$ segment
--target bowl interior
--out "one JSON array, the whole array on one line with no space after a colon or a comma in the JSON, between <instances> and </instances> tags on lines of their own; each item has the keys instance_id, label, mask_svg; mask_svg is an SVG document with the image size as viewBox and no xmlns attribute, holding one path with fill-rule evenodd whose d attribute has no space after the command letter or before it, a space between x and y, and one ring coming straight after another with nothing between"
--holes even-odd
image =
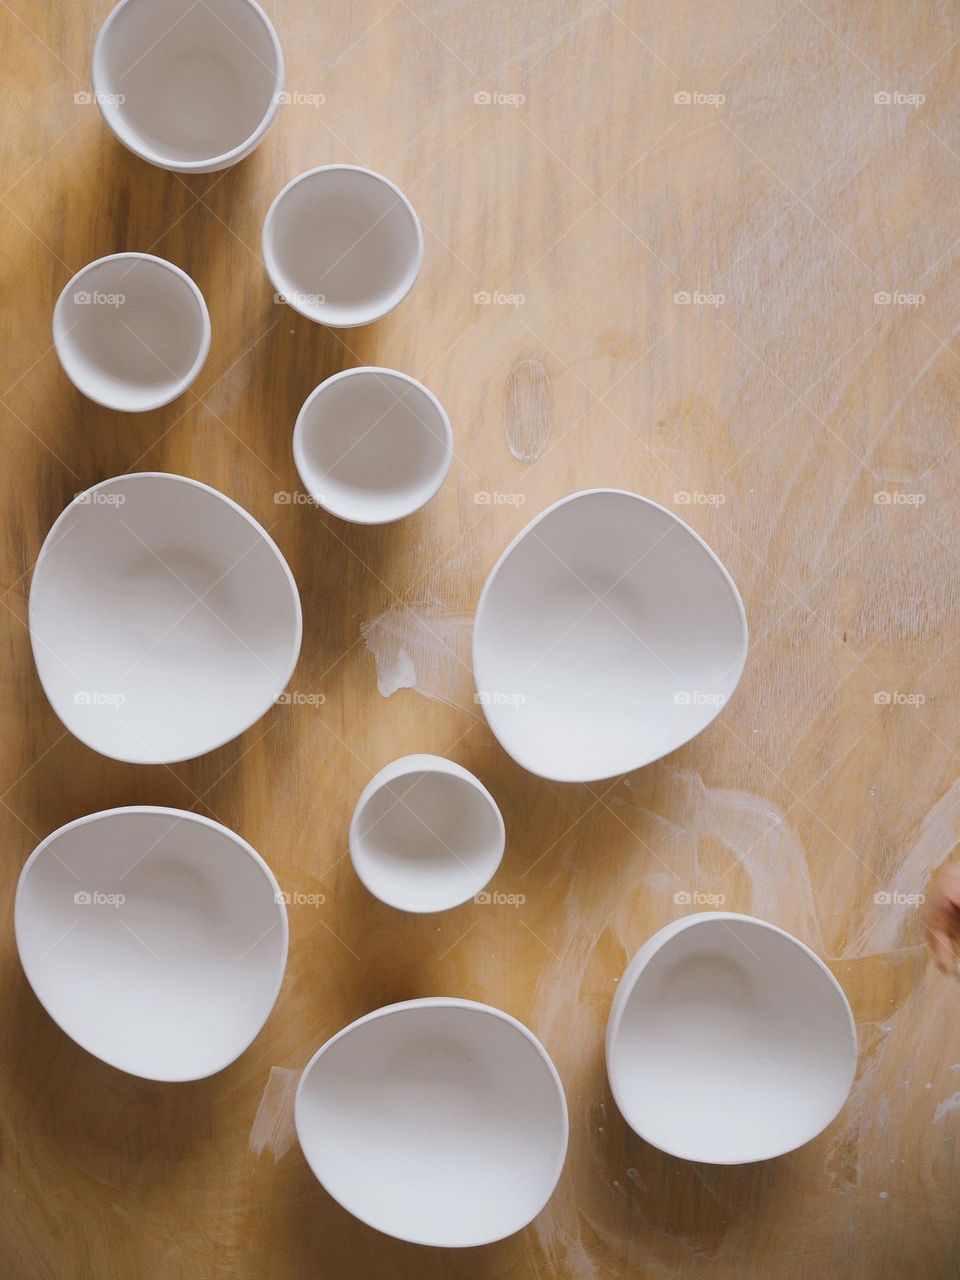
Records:
<instances>
[{"instance_id":1,"label":"bowl interior","mask_svg":"<svg viewBox=\"0 0 960 1280\"><path fill-rule=\"evenodd\" d=\"M295 586L280 553L258 525L222 495L180 477L146 473L118 477L80 495L53 525L35 569L30 598L30 628L37 668L50 701L67 728L96 750L119 759L147 763L169 762L202 754L246 730L281 694L300 650L300 608Z\"/></svg>"},{"instance_id":2,"label":"bowl interior","mask_svg":"<svg viewBox=\"0 0 960 1280\"><path fill-rule=\"evenodd\" d=\"M267 261L276 287L297 309L316 320L336 326L352 326L368 323L386 313L406 295L416 276L422 252L418 224L412 210L399 192L378 176L359 169L333 167L306 174L283 193L269 214L266 230Z\"/></svg>"},{"instance_id":3,"label":"bowl interior","mask_svg":"<svg viewBox=\"0 0 960 1280\"><path fill-rule=\"evenodd\" d=\"M563 781L596 781L638 768L681 746L712 721L736 687L746 657L746 627L738 594L719 562L692 531L664 509L626 492L590 491L565 500L528 526L492 573L478 609L474 633L475 676L488 721L505 749L520 763L537 774Z\"/></svg>"},{"instance_id":4,"label":"bowl interior","mask_svg":"<svg viewBox=\"0 0 960 1280\"><path fill-rule=\"evenodd\" d=\"M91 265L68 285L55 310L54 331L62 366L78 389L99 403L126 411L144 411L165 403L182 393L200 370L210 336L206 308L188 280L160 260L150 257L118 256Z\"/></svg>"},{"instance_id":5,"label":"bowl interior","mask_svg":"<svg viewBox=\"0 0 960 1280\"><path fill-rule=\"evenodd\" d=\"M295 453L302 479L316 500L337 516L363 523L389 522L414 512L433 496L447 473L451 457L449 425L435 400L421 386L391 371L366 370L329 379L306 404L297 426Z\"/></svg>"},{"instance_id":6,"label":"bowl interior","mask_svg":"<svg viewBox=\"0 0 960 1280\"><path fill-rule=\"evenodd\" d=\"M245 143L272 111L282 69L271 29L260 12L245 0L129 0L112 18L96 53L95 80L104 110L118 134L160 163L193 164L217 159Z\"/></svg>"},{"instance_id":7,"label":"bowl interior","mask_svg":"<svg viewBox=\"0 0 960 1280\"><path fill-rule=\"evenodd\" d=\"M466 1246L501 1238L523 1228L542 1208L556 1184L565 1154L567 1123L564 1096L542 1049L513 1023L481 1006L413 1004L356 1023L324 1047L306 1070L297 1100L297 1131L308 1162L329 1193L364 1222L399 1238L435 1245Z\"/></svg>"},{"instance_id":8,"label":"bowl interior","mask_svg":"<svg viewBox=\"0 0 960 1280\"><path fill-rule=\"evenodd\" d=\"M373 893L387 903L403 910L418 912L443 910L463 903L480 891L498 869L504 846L503 824L498 811L488 794L472 779L440 770L414 769L378 786L359 803L350 849L358 873Z\"/></svg>"},{"instance_id":9,"label":"bowl interior","mask_svg":"<svg viewBox=\"0 0 960 1280\"><path fill-rule=\"evenodd\" d=\"M200 1078L227 1065L247 1046L267 1018L279 988L286 958L286 925L273 878L237 837L218 826L179 811L119 810L69 825L44 844L25 868L16 903L17 940L27 978L49 1013L81 1046L112 1065L144 1077L167 1080Z\"/></svg>"},{"instance_id":10,"label":"bowl interior","mask_svg":"<svg viewBox=\"0 0 960 1280\"><path fill-rule=\"evenodd\" d=\"M608 1046L610 1077L618 1104L630 1127L653 1144L682 1158L719 1163L749 1162L782 1154L812 1139L834 1118L849 1093L855 1071L856 1044L847 1003L829 973L796 941L754 920L706 919L670 935L640 969Z\"/></svg>"}]
</instances>

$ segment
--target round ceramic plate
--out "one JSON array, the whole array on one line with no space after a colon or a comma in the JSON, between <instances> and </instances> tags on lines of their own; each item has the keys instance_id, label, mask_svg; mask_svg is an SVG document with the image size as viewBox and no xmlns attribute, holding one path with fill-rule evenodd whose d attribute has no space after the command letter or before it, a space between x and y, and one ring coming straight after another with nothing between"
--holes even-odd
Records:
<instances>
[{"instance_id":1,"label":"round ceramic plate","mask_svg":"<svg viewBox=\"0 0 960 1280\"><path fill-rule=\"evenodd\" d=\"M690 915L663 928L638 951L619 983L609 1019L606 1043L607 1067L613 1095L626 1121L642 1138L675 1157L719 1164L745 1163L779 1156L813 1139L834 1119L848 1096L856 1073L857 1043L852 1015L843 991L823 962L797 939L764 921L729 912Z\"/></svg>"},{"instance_id":2,"label":"round ceramic plate","mask_svg":"<svg viewBox=\"0 0 960 1280\"><path fill-rule=\"evenodd\" d=\"M324 1188L345 1208L367 1224L400 1239L435 1246L462 1247L488 1243L519 1231L542 1209L553 1192L564 1163L568 1134L567 1108L561 1082L544 1048L524 1026L495 1008L463 1000L436 998L398 1004L377 1010L340 1031L319 1050L304 1071L296 1097L296 1128L305 1157Z\"/></svg>"},{"instance_id":3,"label":"round ceramic plate","mask_svg":"<svg viewBox=\"0 0 960 1280\"><path fill-rule=\"evenodd\" d=\"M595 782L637 769L680 747L704 729L734 693L747 657L747 627L742 601L728 572L699 536L679 518L650 500L623 491L601 489L579 492L549 507L523 530L498 560L480 596L474 625L473 658L478 697L491 728L505 750L529 771L555 781Z\"/></svg>"},{"instance_id":4,"label":"round ceramic plate","mask_svg":"<svg viewBox=\"0 0 960 1280\"><path fill-rule=\"evenodd\" d=\"M278 699L297 663L302 633L301 608L295 582L278 548L259 524L231 499L198 481L163 473L132 473L107 480L80 494L53 524L39 555L30 590L29 619L33 652L41 682L57 715L76 736L103 755L133 763L168 763L205 754L243 733Z\"/></svg>"},{"instance_id":5,"label":"round ceramic plate","mask_svg":"<svg viewBox=\"0 0 960 1280\"><path fill-rule=\"evenodd\" d=\"M15 939L27 980L51 1017L83 1048L116 1068L156 1081L185 1081L207 1076L227 1066L252 1042L273 1008L285 970L288 940L286 910L275 878L261 856L232 831L202 816L175 809L131 806L92 814L60 827L34 850L21 872L15 900Z\"/></svg>"}]
</instances>

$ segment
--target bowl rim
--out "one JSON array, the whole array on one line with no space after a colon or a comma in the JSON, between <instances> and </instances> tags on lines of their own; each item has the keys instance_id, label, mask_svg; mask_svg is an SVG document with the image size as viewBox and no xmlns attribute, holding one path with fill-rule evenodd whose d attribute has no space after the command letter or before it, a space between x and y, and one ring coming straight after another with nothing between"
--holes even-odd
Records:
<instances>
[{"instance_id":1,"label":"bowl rim","mask_svg":"<svg viewBox=\"0 0 960 1280\"><path fill-rule=\"evenodd\" d=\"M700 534L675 513L653 500L628 490L601 486L573 492L550 504L528 522L514 537L500 555L489 572L479 595L474 617L472 640L472 665L478 693L484 693L480 686L479 671L482 664L480 653L480 633L486 603L502 567L517 546L547 517L559 509L582 499L599 495L629 498L665 514L696 541L720 571L733 597L741 626L741 650L731 692L725 701L715 708L709 719L693 733L668 749L653 755L646 755L616 773L595 773L571 775L546 770L508 747L491 717L489 705L481 698L481 707L488 726L500 745L510 758L533 775L558 783L590 783L620 777L651 764L685 745L705 730L729 704L741 680L749 650L749 629L744 605L735 581L723 562Z\"/></svg>"},{"instance_id":2,"label":"bowl rim","mask_svg":"<svg viewBox=\"0 0 960 1280\"><path fill-rule=\"evenodd\" d=\"M493 879L500 867L505 850L506 830L502 813L493 795L473 773L453 760L429 754L421 753L398 757L379 770L364 787L355 805L349 825L348 842L351 861L355 872L363 885L379 901L396 910L413 915L429 915L455 909L471 901ZM385 895L379 882L371 876L360 849L360 823L363 812L375 795L396 780L415 773L430 774L452 778L469 785L482 796L495 819L498 851L495 865L488 875L469 892L440 906L414 906L403 904Z\"/></svg>"},{"instance_id":3,"label":"bowl rim","mask_svg":"<svg viewBox=\"0 0 960 1280\"><path fill-rule=\"evenodd\" d=\"M314 1176L331 1198L360 1222L382 1234L414 1244L440 1248L464 1248L477 1247L508 1238L529 1225L547 1205L554 1194L565 1164L569 1140L569 1110L562 1080L548 1051L531 1029L508 1013L492 1005L459 997L434 996L396 1002L372 1011L356 1019L335 1033L320 1046L303 1069L295 1094L294 1117L298 1141L303 1155ZM302 1098L308 1078L319 1060L334 1044L362 1025L383 1017L401 1014L420 1008L459 1008L475 1014L490 1016L505 1022L522 1035L536 1052L546 1067L560 1105L561 1115L559 1156L553 1169L548 1192L536 1210L528 1219L505 1235L497 1234L454 1244L427 1239L412 1233L398 1235L388 1232L344 1202L325 1184L306 1151L301 1136L302 1114Z\"/></svg>"},{"instance_id":4,"label":"bowl rim","mask_svg":"<svg viewBox=\"0 0 960 1280\"><path fill-rule=\"evenodd\" d=\"M856 1077L859 1050L856 1023L845 991L823 959L805 943L778 925L745 913L719 911L693 913L670 922L657 931L636 951L619 980L608 1017L604 1046L607 1075L613 1097L624 1121L643 1141L675 1158L724 1166L755 1163L780 1157L811 1142L833 1123L847 1102ZM615 1047L630 1000L644 971L654 956L682 932L711 922L716 923L735 922L771 932L791 944L812 961L845 1012L850 1039L851 1058L847 1088L838 1106L818 1129L802 1140L749 1159L709 1159L678 1150L653 1139L634 1123L624 1102L623 1072L616 1067Z\"/></svg>"},{"instance_id":5,"label":"bowl rim","mask_svg":"<svg viewBox=\"0 0 960 1280\"><path fill-rule=\"evenodd\" d=\"M448 415L436 395L411 375L387 367L362 365L339 371L324 380L310 392L300 409L294 427L292 445L294 460L300 478L314 502L330 514L349 523L365 526L377 526L395 523L423 509L436 495L448 476L453 460L453 431ZM367 518L352 515L323 499L317 491L314 482L320 476L308 467L305 452L305 438L310 413L314 405L333 384L357 377L365 380L370 377L399 379L424 396L438 413L443 434L444 458L441 466L437 469L433 486L423 499L386 520Z\"/></svg>"},{"instance_id":6,"label":"bowl rim","mask_svg":"<svg viewBox=\"0 0 960 1280\"><path fill-rule=\"evenodd\" d=\"M77 271L65 285L58 296L53 312L52 331L54 345L62 369L74 387L89 400L111 410L130 413L149 412L167 405L186 392L196 379L205 364L211 344L211 322L208 308L201 290L194 280L176 264L151 253L124 251L103 256L88 263ZM153 400L134 409L99 397L79 385L67 364L65 336L74 326L66 324L65 318L69 294L88 273L104 264L120 260L145 261L168 271L188 286L200 314L202 331L197 353L189 372L178 380L175 389L169 393L163 393Z\"/></svg>"},{"instance_id":7,"label":"bowl rim","mask_svg":"<svg viewBox=\"0 0 960 1280\"><path fill-rule=\"evenodd\" d=\"M36 672L49 704L64 728L90 749L107 758L134 765L169 765L203 757L217 750L246 732L266 714L286 687L299 661L303 632L302 606L296 582L283 554L270 535L250 513L232 498L204 482L172 472L144 471L125 473L97 482L74 497L56 518L47 533L33 567L28 600L28 628ZM48 687L40 666L35 629L35 588L44 563L66 532L56 536L60 528L77 504L77 499L118 483L142 479L180 482L214 496L243 517L263 540L273 555L289 587L295 614L294 642L288 666L276 692L264 702L260 711L240 729L221 738L201 751L164 760L139 758L112 753L95 744L68 724L61 715Z\"/></svg>"},{"instance_id":8,"label":"bowl rim","mask_svg":"<svg viewBox=\"0 0 960 1280\"><path fill-rule=\"evenodd\" d=\"M268 863L243 837L223 824L200 814L167 806L131 805L96 811L65 823L43 838L32 851L21 869L14 898L14 931L18 957L29 986L46 1013L62 1032L87 1053L115 1069L137 1078L166 1083L182 1083L207 1078L220 1072L237 1060L250 1046L262 1030L274 1009L285 975L289 946L289 925L286 907L278 882ZM199 1074L189 1073L146 1074L132 1071L98 1052L65 1028L50 1008L31 976L31 968L24 956L24 921L22 913L22 899L31 869L51 845L73 830L119 816L162 815L213 829L225 836L260 869L272 891L281 927L281 953L272 995L262 1017L240 1050L210 1069Z\"/></svg>"},{"instance_id":9,"label":"bowl rim","mask_svg":"<svg viewBox=\"0 0 960 1280\"><path fill-rule=\"evenodd\" d=\"M225 152L193 161L179 161L161 158L161 154L143 143L138 133L127 126L119 107L103 103L104 92L101 87L105 81L105 50L110 31L122 9L144 0L119 0L104 19L95 42L92 59L92 80L96 102L107 126L122 145L142 159L158 167L177 173L199 173L216 172L240 161L253 151L268 131L276 116L285 78L285 64L281 45L275 27L258 0L231 0L236 4L243 4L259 18L272 44L275 59L274 86L269 105L255 130L243 141Z\"/></svg>"},{"instance_id":10,"label":"bowl rim","mask_svg":"<svg viewBox=\"0 0 960 1280\"><path fill-rule=\"evenodd\" d=\"M398 185L381 173L360 165L345 163L333 163L310 168L296 175L275 196L264 219L261 236L261 247L267 274L276 292L288 306L307 319L330 328L354 329L376 322L394 310L408 296L420 273L424 255L424 240L420 219L411 201ZM362 174L373 179L389 188L412 219L416 241L416 251L407 272L408 280L393 302L384 308L372 308L362 319L338 323L331 321L320 314L322 307L312 310L295 300L298 291L293 290L290 297L284 289L273 245L273 234L277 211L284 200L295 187L320 174L330 174L337 171L346 171Z\"/></svg>"}]
</instances>

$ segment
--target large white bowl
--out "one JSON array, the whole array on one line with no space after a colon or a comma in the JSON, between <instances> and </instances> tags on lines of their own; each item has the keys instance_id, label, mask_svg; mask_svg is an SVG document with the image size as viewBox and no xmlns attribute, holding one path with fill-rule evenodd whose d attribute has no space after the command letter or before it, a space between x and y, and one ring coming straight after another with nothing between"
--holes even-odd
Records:
<instances>
[{"instance_id":1,"label":"large white bowl","mask_svg":"<svg viewBox=\"0 0 960 1280\"><path fill-rule=\"evenodd\" d=\"M741 598L728 572L702 539L679 518L655 503L626 491L596 489L574 494L546 509L517 536L497 562L479 598L473 633L474 676L487 721L504 749L527 770L551 780L586 782L613 777L644 766L688 742L714 719L737 686L747 654L747 624Z\"/></svg>"},{"instance_id":2,"label":"large white bowl","mask_svg":"<svg viewBox=\"0 0 960 1280\"><path fill-rule=\"evenodd\" d=\"M419 754L398 758L379 771L360 794L349 829L349 847L354 868L364 885L385 904L410 912L436 912L456 907L477 895L497 871L505 846L504 821L493 796L473 774L454 762L433 755Z\"/></svg>"},{"instance_id":3,"label":"large white bowl","mask_svg":"<svg viewBox=\"0 0 960 1280\"><path fill-rule=\"evenodd\" d=\"M293 308L311 320L334 327L355 327L374 322L397 306L412 288L423 258L423 238L420 222L409 200L388 178L355 165L323 165L298 175L277 194L264 220L262 243L265 265L276 292Z\"/></svg>"},{"instance_id":4,"label":"large white bowl","mask_svg":"<svg viewBox=\"0 0 960 1280\"><path fill-rule=\"evenodd\" d=\"M101 406L127 412L143 412L162 407L184 392L197 377L207 357L212 337L208 310L200 289L179 267L152 254L122 253L101 258L80 269L63 289L54 308L53 329L54 344L63 369L78 390Z\"/></svg>"},{"instance_id":5,"label":"large white bowl","mask_svg":"<svg viewBox=\"0 0 960 1280\"><path fill-rule=\"evenodd\" d=\"M286 910L276 880L264 860L234 832L202 816L170 808L130 807L95 813L65 825L41 842L22 869L14 904L17 948L29 983L48 1013L79 1045L112 1066L151 1080L182 1081L203 1078L224 1068L245 1050L265 1023L278 995L286 963L288 936Z\"/></svg>"},{"instance_id":6,"label":"large white bowl","mask_svg":"<svg viewBox=\"0 0 960 1280\"><path fill-rule=\"evenodd\" d=\"M86 744L109 757L134 763L168 763L203 755L247 730L276 700L296 666L302 635L301 607L295 583L281 552L260 525L236 503L208 486L178 475L135 472L101 482L78 496L55 521L38 556L30 591L29 622L33 653L44 690L62 723Z\"/></svg>"},{"instance_id":7,"label":"large white bowl","mask_svg":"<svg viewBox=\"0 0 960 1280\"><path fill-rule=\"evenodd\" d=\"M122 0L109 14L99 33L93 54L93 82L96 100L109 127L123 144L146 161L179 173L206 173L225 169L248 155L260 142L275 117L283 86L284 66L280 44L272 24L256 0Z\"/></svg>"},{"instance_id":8,"label":"large white bowl","mask_svg":"<svg viewBox=\"0 0 960 1280\"><path fill-rule=\"evenodd\" d=\"M529 1030L501 1010L466 1000L435 998L398 1003L373 1012L338 1032L315 1055L303 1073L296 1096L296 1129L305 1157L320 1182L342 1206L366 1224L398 1238L420 1244L459 1247L481 1245L510 1235L527 1225L548 1202L562 1171L568 1139L567 1107L561 1082L547 1052Z\"/></svg>"},{"instance_id":9,"label":"large white bowl","mask_svg":"<svg viewBox=\"0 0 960 1280\"><path fill-rule=\"evenodd\" d=\"M667 1153L689 1160L721 1164L739 1164L771 1158L795 1149L817 1136L839 1113L853 1084L857 1061L856 1031L846 996L828 969L809 948L776 926L733 912L688 915L659 931L637 953L621 978L609 1017L606 1040L607 1069L613 1095L625 1120L638 1135Z\"/></svg>"},{"instance_id":10,"label":"large white bowl","mask_svg":"<svg viewBox=\"0 0 960 1280\"><path fill-rule=\"evenodd\" d=\"M388 523L406 517L423 507L440 488L449 470L453 453L453 434L447 414L433 393L408 375L380 367L360 367L339 372L321 383L307 398L297 418L293 439L294 460L303 483L317 503L336 516L360 524Z\"/></svg>"}]
</instances>

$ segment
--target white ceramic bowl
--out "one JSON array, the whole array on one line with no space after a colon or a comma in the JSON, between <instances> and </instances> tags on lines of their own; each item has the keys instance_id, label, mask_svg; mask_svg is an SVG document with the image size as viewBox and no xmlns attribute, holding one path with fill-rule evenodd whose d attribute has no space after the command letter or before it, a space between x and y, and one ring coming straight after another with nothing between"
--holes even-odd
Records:
<instances>
[{"instance_id":1,"label":"white ceramic bowl","mask_svg":"<svg viewBox=\"0 0 960 1280\"><path fill-rule=\"evenodd\" d=\"M728 572L699 536L675 515L647 499L619 490L597 489L574 494L546 509L517 536L495 565L479 598L473 633L474 675L486 718L504 749L527 770L551 780L585 782L613 777L644 766L688 742L714 719L737 686L747 654L747 627L742 601Z\"/></svg>"},{"instance_id":2,"label":"white ceramic bowl","mask_svg":"<svg viewBox=\"0 0 960 1280\"><path fill-rule=\"evenodd\" d=\"M452 1247L481 1245L510 1235L526 1226L548 1202L562 1171L568 1139L567 1109L562 1084L545 1049L527 1028L496 1008L464 1000L433 998L392 1005L369 1014L337 1033L315 1055L303 1073L296 1096L295 1118L299 1141L311 1169L330 1195L365 1224L412 1243Z\"/></svg>"},{"instance_id":3,"label":"white ceramic bowl","mask_svg":"<svg viewBox=\"0 0 960 1280\"><path fill-rule=\"evenodd\" d=\"M209 315L203 295L192 279L174 264L149 254L123 253L100 258L81 269L65 286L54 308L53 339L62 367L75 386L90 399L106 407L129 412L149 411L171 402L191 385L204 365L210 346L211 330Z\"/></svg>"},{"instance_id":4,"label":"white ceramic bowl","mask_svg":"<svg viewBox=\"0 0 960 1280\"><path fill-rule=\"evenodd\" d=\"M262 139L275 116L284 82L283 56L275 30L260 5L253 0L123 0L109 14L100 31L93 54L93 87L103 118L120 141L143 160L179 173L206 173L225 169L248 155Z\"/></svg>"},{"instance_id":5,"label":"white ceramic bowl","mask_svg":"<svg viewBox=\"0 0 960 1280\"><path fill-rule=\"evenodd\" d=\"M451 909L475 897L495 874L503 854L505 842L504 822L492 795L473 774L452 761L432 755L420 754L398 758L375 775L358 800L349 829L349 847L355 871L368 890L386 904L410 912L432 912Z\"/></svg>"},{"instance_id":6,"label":"white ceramic bowl","mask_svg":"<svg viewBox=\"0 0 960 1280\"><path fill-rule=\"evenodd\" d=\"M303 621L296 585L282 554L261 526L235 502L208 486L178 475L135 472L104 481L79 495L54 522L37 559L30 591L29 622L34 658L46 695L65 726L86 744L106 756L134 763L169 763L202 755L237 737L265 713L283 691L299 656Z\"/></svg>"},{"instance_id":7,"label":"white ceramic bowl","mask_svg":"<svg viewBox=\"0 0 960 1280\"><path fill-rule=\"evenodd\" d=\"M80 1046L112 1066L147 1079L172 1082L199 1079L223 1069L245 1050L265 1023L278 995L286 964L288 937L286 910L274 876L260 855L234 832L198 814L168 808L130 807L95 813L66 824L40 843L22 869L15 899L15 938L27 980L49 1014Z\"/></svg>"},{"instance_id":8,"label":"white ceramic bowl","mask_svg":"<svg viewBox=\"0 0 960 1280\"><path fill-rule=\"evenodd\" d=\"M658 932L636 954L620 981L609 1018L606 1041L607 1068L613 1095L625 1120L639 1136L669 1154L690 1160L720 1164L738 1164L775 1157L797 1148L817 1136L838 1115L854 1082L857 1058L856 1030L846 997L832 974L814 953L792 936L764 921L730 912L688 915Z\"/></svg>"},{"instance_id":9,"label":"white ceramic bowl","mask_svg":"<svg viewBox=\"0 0 960 1280\"><path fill-rule=\"evenodd\" d=\"M363 367L342 371L325 380L309 395L298 416L293 437L294 459L303 483L317 503L336 516L360 524L388 523L416 512L435 495L449 471L453 450L453 434L447 415L434 395L411 377L387 368Z\"/></svg>"},{"instance_id":10,"label":"white ceramic bowl","mask_svg":"<svg viewBox=\"0 0 960 1280\"><path fill-rule=\"evenodd\" d=\"M413 286L423 258L423 239L419 220L409 200L390 180L369 170L351 165L329 165L310 170L293 179L276 197L267 213L263 230L263 251L266 267L275 289L293 308L311 320L333 327L355 327L376 321L399 304Z\"/></svg>"}]
</instances>

